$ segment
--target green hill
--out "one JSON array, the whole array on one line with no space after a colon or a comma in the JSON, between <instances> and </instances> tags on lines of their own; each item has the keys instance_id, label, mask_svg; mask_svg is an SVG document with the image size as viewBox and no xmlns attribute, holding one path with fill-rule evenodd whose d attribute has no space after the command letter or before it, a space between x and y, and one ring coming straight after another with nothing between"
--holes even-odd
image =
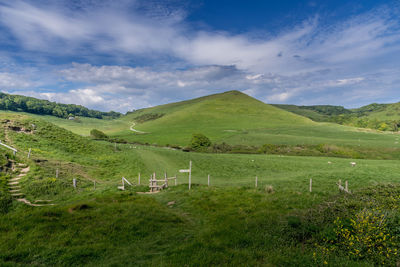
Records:
<instances>
[{"instance_id":1,"label":"green hill","mask_svg":"<svg viewBox=\"0 0 400 267\"><path fill-rule=\"evenodd\" d=\"M332 122L334 117L339 115L348 114L352 113L352 111L345 108L341 106L323 105L305 106L290 105L280 104L273 104L273 106L280 108L284 110L289 111L296 114L307 117L314 121L321 122Z\"/></svg>"},{"instance_id":2,"label":"green hill","mask_svg":"<svg viewBox=\"0 0 400 267\"><path fill-rule=\"evenodd\" d=\"M304 117L287 112L266 104L251 97L237 91L231 91L220 94L217 94L186 101L175 103L139 110L126 116L125 120L129 119L136 122L135 129L149 134L135 135L149 142L187 144L192 134L200 132L215 140L222 141L234 135L241 134L250 130L271 129L284 126L289 126L312 125L315 123Z\"/></svg>"},{"instance_id":3,"label":"green hill","mask_svg":"<svg viewBox=\"0 0 400 267\"><path fill-rule=\"evenodd\" d=\"M371 266L383 263L393 267L400 258L394 253L380 257L378 249L359 258L346 258L353 248L347 247L340 235L335 235L337 217L346 222L360 218L360 212L370 209L375 213L368 225L379 227L374 237L380 238L381 230L389 240L398 234L399 202L399 188L396 175L400 170L397 160L357 160L357 167L351 167L349 159L317 157L283 157L279 155L245 155L194 153L155 147L126 144L113 144L93 140L77 135L48 122L20 114L0 113L0 139L19 150L15 157L0 146L0 167L5 171L0 174L0 266L79 266L83 265L120 266L208 266L212 265L231 266L302 266L323 265L325 261L334 266ZM193 160L192 189L188 190L188 175L178 173L178 183L157 194L135 194L149 190L147 177L154 172L162 178L165 170L170 176L188 165L189 160ZM30 171L18 181L28 200L52 200L55 206L31 207L11 199L7 181L18 175L18 165L29 165ZM135 185L139 171L142 175L142 185L129 187L124 192L117 189L123 175ZM352 194L338 193L337 179L347 180ZM372 134L378 143L394 135ZM384 249L399 249L397 244L382 245ZM309 178L313 178L313 193L309 192ZM368 232L357 236L366 240L370 237ZM4 168L11 160L16 168ZM207 175L211 174L211 187L207 186ZM72 178L77 178L77 189L72 186ZM254 187L254 177L258 175L258 188ZM32 154L27 158L28 149L32 147ZM59 178L55 177L56 169L60 169ZM97 187L93 188L93 180L97 181ZM333 242L326 242L327 237Z\"/></svg>"}]
</instances>

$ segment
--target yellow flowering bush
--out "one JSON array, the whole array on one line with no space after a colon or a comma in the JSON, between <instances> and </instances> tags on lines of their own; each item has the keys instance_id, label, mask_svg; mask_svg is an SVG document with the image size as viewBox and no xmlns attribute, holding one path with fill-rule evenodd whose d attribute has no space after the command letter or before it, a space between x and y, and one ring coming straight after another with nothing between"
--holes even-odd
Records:
<instances>
[{"instance_id":1,"label":"yellow flowering bush","mask_svg":"<svg viewBox=\"0 0 400 267\"><path fill-rule=\"evenodd\" d=\"M335 232L337 237L336 245L345 251L348 252L351 257L363 259L364 258L372 258L376 263L383 264L392 258L395 258L397 254L396 242L395 237L388 232L386 219L387 214L378 209L364 209L356 214L354 218L350 220L350 227L345 227L339 217L334 222L336 226Z\"/></svg>"},{"instance_id":2,"label":"yellow flowering bush","mask_svg":"<svg viewBox=\"0 0 400 267\"><path fill-rule=\"evenodd\" d=\"M364 209L359 212L351 219L349 225L345 225L339 216L334 222L335 228L334 230L335 236L332 240L324 239L323 245L315 244L320 252L320 259L326 264L329 257L333 252L337 252L354 260L358 260L367 259L371 260L377 264L393 264L398 256L398 244L395 236L391 235L387 226L387 213L378 208ZM317 253L313 253L314 259L317 260Z\"/></svg>"}]
</instances>

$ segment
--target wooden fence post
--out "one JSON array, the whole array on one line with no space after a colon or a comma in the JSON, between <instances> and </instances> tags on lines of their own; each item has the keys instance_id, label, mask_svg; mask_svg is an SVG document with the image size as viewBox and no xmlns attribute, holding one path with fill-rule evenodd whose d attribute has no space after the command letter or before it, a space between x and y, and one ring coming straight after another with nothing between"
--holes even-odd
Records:
<instances>
[{"instance_id":1,"label":"wooden fence post","mask_svg":"<svg viewBox=\"0 0 400 267\"><path fill-rule=\"evenodd\" d=\"M345 191L348 192L348 182L346 179L345 184Z\"/></svg>"},{"instance_id":2,"label":"wooden fence post","mask_svg":"<svg viewBox=\"0 0 400 267\"><path fill-rule=\"evenodd\" d=\"M175 187L177 184L177 175L175 173Z\"/></svg>"},{"instance_id":3,"label":"wooden fence post","mask_svg":"<svg viewBox=\"0 0 400 267\"><path fill-rule=\"evenodd\" d=\"M210 175L208 173L208 186L210 186Z\"/></svg>"},{"instance_id":4,"label":"wooden fence post","mask_svg":"<svg viewBox=\"0 0 400 267\"><path fill-rule=\"evenodd\" d=\"M168 183L167 174L165 171L164 176L165 182L165 186L168 187Z\"/></svg>"},{"instance_id":5,"label":"wooden fence post","mask_svg":"<svg viewBox=\"0 0 400 267\"><path fill-rule=\"evenodd\" d=\"M31 154L31 148L29 148L29 150L27 158L29 159Z\"/></svg>"},{"instance_id":6,"label":"wooden fence post","mask_svg":"<svg viewBox=\"0 0 400 267\"><path fill-rule=\"evenodd\" d=\"M310 178L309 190L311 194L312 191L312 178Z\"/></svg>"},{"instance_id":7,"label":"wooden fence post","mask_svg":"<svg viewBox=\"0 0 400 267\"><path fill-rule=\"evenodd\" d=\"M192 161L190 161L189 168L189 191L191 188L191 173L192 165Z\"/></svg>"},{"instance_id":8,"label":"wooden fence post","mask_svg":"<svg viewBox=\"0 0 400 267\"><path fill-rule=\"evenodd\" d=\"M73 178L73 187L76 188L77 186L77 182L75 178Z\"/></svg>"},{"instance_id":9,"label":"wooden fence post","mask_svg":"<svg viewBox=\"0 0 400 267\"><path fill-rule=\"evenodd\" d=\"M257 189L258 185L258 176L256 176L255 181L255 186Z\"/></svg>"},{"instance_id":10,"label":"wooden fence post","mask_svg":"<svg viewBox=\"0 0 400 267\"><path fill-rule=\"evenodd\" d=\"M141 175L139 171L138 178L138 183L140 186L141 182Z\"/></svg>"}]
</instances>

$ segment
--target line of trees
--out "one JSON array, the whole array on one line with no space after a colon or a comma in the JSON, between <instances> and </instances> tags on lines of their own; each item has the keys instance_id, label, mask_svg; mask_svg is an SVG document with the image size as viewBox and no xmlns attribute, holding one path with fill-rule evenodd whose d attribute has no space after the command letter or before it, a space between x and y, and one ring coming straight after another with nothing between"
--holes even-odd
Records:
<instances>
[{"instance_id":1,"label":"line of trees","mask_svg":"<svg viewBox=\"0 0 400 267\"><path fill-rule=\"evenodd\" d=\"M36 99L36 98L18 95L13 95L2 93L0 93L0 109L3 110L16 111L32 113L42 115L50 115L62 118L67 118L70 116L77 116L95 118L101 119L106 118L117 118L123 114L116 112L112 111L108 112L103 112L95 110L92 110L80 105L70 104L62 104L45 100Z\"/></svg>"}]
</instances>

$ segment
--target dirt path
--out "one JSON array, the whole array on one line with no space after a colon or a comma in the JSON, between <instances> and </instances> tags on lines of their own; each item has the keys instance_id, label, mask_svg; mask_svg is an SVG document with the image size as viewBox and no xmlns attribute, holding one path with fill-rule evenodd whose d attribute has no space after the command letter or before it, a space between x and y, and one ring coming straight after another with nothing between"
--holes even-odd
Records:
<instances>
[{"instance_id":1,"label":"dirt path","mask_svg":"<svg viewBox=\"0 0 400 267\"><path fill-rule=\"evenodd\" d=\"M137 130L136 131L133 127L137 124L135 123L134 122L130 128L130 130L136 133L143 134L145 134L149 132L145 132Z\"/></svg>"}]
</instances>

